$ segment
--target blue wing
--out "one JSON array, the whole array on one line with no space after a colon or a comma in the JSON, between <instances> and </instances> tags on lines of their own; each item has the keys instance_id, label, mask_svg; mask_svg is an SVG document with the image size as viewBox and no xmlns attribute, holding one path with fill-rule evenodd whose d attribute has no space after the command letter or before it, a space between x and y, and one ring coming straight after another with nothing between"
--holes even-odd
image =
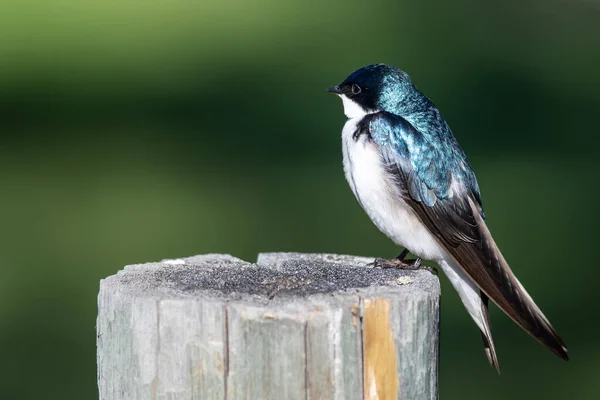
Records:
<instances>
[{"instance_id":1,"label":"blue wing","mask_svg":"<svg viewBox=\"0 0 600 400\"><path fill-rule=\"evenodd\" d=\"M433 114L427 122L433 127L431 131L424 135L405 119L399 116L385 112L373 114L370 120L369 130L372 138L379 146L385 161L391 165L395 164L402 168L408 179L408 191L413 199L431 207L439 200L448 199L451 195L451 184L453 178L473 196L479 206L481 204L480 193L475 176L463 152L445 123L437 113ZM438 121L430 121L434 117L439 117Z\"/></svg>"},{"instance_id":2,"label":"blue wing","mask_svg":"<svg viewBox=\"0 0 600 400\"><path fill-rule=\"evenodd\" d=\"M434 131L423 134L404 118L390 113L382 112L370 116L368 129L371 137L378 145L385 164L391 174L397 177L396 184L408 199L412 201L417 212L436 236L444 239L451 247L457 247L461 242L473 243L480 240L480 233L465 196L472 198L478 206L480 214L483 218L479 189L473 172L458 144L450 132ZM431 124L439 129L448 129L446 125L443 123Z\"/></svg>"},{"instance_id":3,"label":"blue wing","mask_svg":"<svg viewBox=\"0 0 600 400\"><path fill-rule=\"evenodd\" d=\"M487 301L486 295L526 331L561 357L568 359L563 341L521 287L491 236L484 220L479 190L474 174L463 152L437 110L432 110L427 114L417 116L410 122L402 117L385 112L372 114L365 118L363 127L378 146L384 163L405 201L415 212L421 220L455 259L461 267L483 292L482 297ZM426 126L427 134L422 134Z\"/></svg>"}]
</instances>

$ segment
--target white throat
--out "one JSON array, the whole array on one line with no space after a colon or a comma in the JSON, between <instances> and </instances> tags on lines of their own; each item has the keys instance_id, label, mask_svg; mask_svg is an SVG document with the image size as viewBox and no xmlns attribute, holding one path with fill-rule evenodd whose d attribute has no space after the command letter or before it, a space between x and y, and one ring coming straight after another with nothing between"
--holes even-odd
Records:
<instances>
[{"instance_id":1,"label":"white throat","mask_svg":"<svg viewBox=\"0 0 600 400\"><path fill-rule=\"evenodd\" d=\"M349 98L343 94L338 95L342 99L344 110L344 114L350 119L361 118L370 113L357 103Z\"/></svg>"}]
</instances>

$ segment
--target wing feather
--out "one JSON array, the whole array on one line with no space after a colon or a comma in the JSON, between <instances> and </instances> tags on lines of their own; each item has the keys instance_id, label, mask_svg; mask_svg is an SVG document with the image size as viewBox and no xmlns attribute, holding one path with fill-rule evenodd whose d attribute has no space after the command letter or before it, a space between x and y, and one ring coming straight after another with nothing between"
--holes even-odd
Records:
<instances>
[{"instance_id":1,"label":"wing feather","mask_svg":"<svg viewBox=\"0 0 600 400\"><path fill-rule=\"evenodd\" d=\"M495 243L485 223L477 182L468 161L445 123L436 124L439 131L447 128L447 132L435 131L424 135L405 119L391 113L381 112L370 115L369 130L371 137L379 146L386 168L392 173L406 203L410 205L419 217L478 287L520 326L539 342L564 359L568 359L565 344L516 278Z\"/></svg>"}]
</instances>

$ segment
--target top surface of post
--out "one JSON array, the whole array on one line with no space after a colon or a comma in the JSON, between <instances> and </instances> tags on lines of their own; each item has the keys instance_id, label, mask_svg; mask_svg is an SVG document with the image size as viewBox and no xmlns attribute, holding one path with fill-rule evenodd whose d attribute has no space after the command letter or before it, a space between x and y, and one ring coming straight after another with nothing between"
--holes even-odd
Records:
<instances>
[{"instance_id":1,"label":"top surface of post","mask_svg":"<svg viewBox=\"0 0 600 400\"><path fill-rule=\"evenodd\" d=\"M396 291L401 286L406 295L430 295L439 296L440 289L437 277L427 271L413 271L373 268L370 264L373 258L327 254L274 253L261 253L256 264L250 263L229 255L211 254L151 263L131 265L114 275L103 280L101 286L105 289L109 288L131 292L143 297L200 296L206 293L212 297L238 298L249 297L271 299L284 296L306 296L344 291L361 288L381 294L382 290L390 289Z\"/></svg>"}]
</instances>

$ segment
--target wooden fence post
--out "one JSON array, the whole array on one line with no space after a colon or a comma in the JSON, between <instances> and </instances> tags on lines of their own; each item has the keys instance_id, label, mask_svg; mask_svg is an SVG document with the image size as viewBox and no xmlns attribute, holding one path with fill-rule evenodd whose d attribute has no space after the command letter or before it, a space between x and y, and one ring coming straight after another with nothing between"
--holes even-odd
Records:
<instances>
[{"instance_id":1,"label":"wooden fence post","mask_svg":"<svg viewBox=\"0 0 600 400\"><path fill-rule=\"evenodd\" d=\"M438 278L426 271L403 271L370 267L370 258L325 254L267 253L260 255L255 265L230 256L212 254L161 262L128 266L122 271L101 281L98 300L97 341L98 383L101 400L157 399L184 400L192 399L213 400L347 400L438 399L439 298L440 292Z\"/></svg>"}]
</instances>

